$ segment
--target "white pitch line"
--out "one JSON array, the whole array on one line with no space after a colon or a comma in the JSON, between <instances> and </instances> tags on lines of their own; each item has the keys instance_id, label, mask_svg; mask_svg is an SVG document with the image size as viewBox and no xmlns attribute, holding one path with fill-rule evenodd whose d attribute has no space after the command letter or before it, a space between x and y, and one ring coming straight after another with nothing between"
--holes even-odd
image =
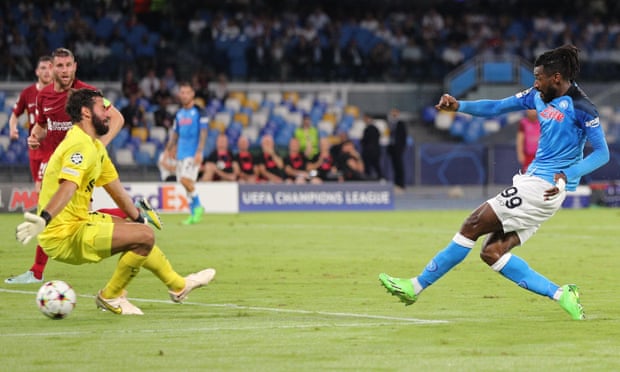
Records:
<instances>
[{"instance_id":1,"label":"white pitch line","mask_svg":"<svg viewBox=\"0 0 620 372\"><path fill-rule=\"evenodd\" d=\"M397 317L378 315L339 312L317 311L298 309L287 309L263 307L237 305L235 304L210 304L194 302L184 302L183 305L188 305L206 307L229 308L229 309L255 311L280 313L303 314L310 314L346 318L371 319L394 321L403 323L420 324L444 324L449 322L445 320L429 320L425 319ZM135 298L130 298L132 301L150 303L159 303L180 306L179 304L175 304L167 300ZM10 293L25 294L32 295L37 293L33 291L15 290L10 289L0 288L0 292ZM91 298L95 297L91 295L78 295L78 297Z\"/></svg>"}]
</instances>

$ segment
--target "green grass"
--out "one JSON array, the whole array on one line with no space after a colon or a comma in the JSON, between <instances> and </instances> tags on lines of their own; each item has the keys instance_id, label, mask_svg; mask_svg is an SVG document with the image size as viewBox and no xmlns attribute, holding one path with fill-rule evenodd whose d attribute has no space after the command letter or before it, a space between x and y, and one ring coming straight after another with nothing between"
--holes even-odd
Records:
<instances>
[{"instance_id":1,"label":"green grass","mask_svg":"<svg viewBox=\"0 0 620 372\"><path fill-rule=\"evenodd\" d=\"M563 210L545 224L527 244L514 250L533 267L559 284L577 282L588 319L582 322L572 321L556 303L523 290L492 271L477 256L479 247L459 266L423 294L417 304L405 307L381 288L376 275L384 271L396 276L414 276L452 237L469 211L432 211L333 213L279 213L206 216L201 225L181 226L183 215L164 215L164 230L157 233L158 243L177 271L184 274L211 266L219 270L214 283L191 294L188 304L170 304L165 288L145 269L130 285L128 294L145 313L142 317L116 316L96 310L92 296L105 284L115 265L115 257L96 265L72 266L50 261L45 278L62 279L73 285L79 295L77 307L67 320L55 321L46 318L37 310L34 299L38 285L11 286L0 283L0 371L88 370L175 371L321 371L325 370L442 371L565 371L620 370L620 303L616 291L619 269L620 211L616 209L591 209L587 210ZM0 215L0 230L7 238L0 248L0 278L20 273L30 266L35 245L21 246L14 239L14 229L21 219L19 215Z\"/></svg>"}]
</instances>

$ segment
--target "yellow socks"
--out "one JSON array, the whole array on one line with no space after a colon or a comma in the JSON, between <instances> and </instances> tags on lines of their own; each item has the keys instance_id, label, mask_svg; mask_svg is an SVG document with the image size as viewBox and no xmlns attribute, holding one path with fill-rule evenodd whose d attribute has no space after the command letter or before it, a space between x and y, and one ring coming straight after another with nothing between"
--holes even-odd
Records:
<instances>
[{"instance_id":1,"label":"yellow socks","mask_svg":"<svg viewBox=\"0 0 620 372\"><path fill-rule=\"evenodd\" d=\"M130 251L122 254L119 260L116 268L111 278L102 291L102 297L109 299L118 297L122 295L123 291L134 277L138 274L140 267L144 264L147 259L147 257L139 255Z\"/></svg>"},{"instance_id":2,"label":"yellow socks","mask_svg":"<svg viewBox=\"0 0 620 372\"><path fill-rule=\"evenodd\" d=\"M185 287L185 279L176 272L173 269L169 261L156 244L146 258L142 266L152 272L173 292L181 292Z\"/></svg>"}]
</instances>

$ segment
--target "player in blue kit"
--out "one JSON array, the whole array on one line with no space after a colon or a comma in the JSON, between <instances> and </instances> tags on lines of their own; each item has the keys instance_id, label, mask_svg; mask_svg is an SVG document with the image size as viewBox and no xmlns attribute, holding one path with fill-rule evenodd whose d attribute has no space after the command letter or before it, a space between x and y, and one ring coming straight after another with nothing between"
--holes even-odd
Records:
<instances>
[{"instance_id":1,"label":"player in blue kit","mask_svg":"<svg viewBox=\"0 0 620 372\"><path fill-rule=\"evenodd\" d=\"M609 159L609 150L599 120L597 109L574 81L579 70L578 49L570 44L542 53L535 61L534 74L535 79L534 86L511 97L499 100L459 101L445 93L435 107L439 110L456 111L478 116L493 116L512 111L536 109L541 128L539 145L535 158L525 173L514 176L512 185L477 208L464 222L459 231L445 249L438 253L418 276L410 279L395 278L383 273L379 275L380 282L392 294L408 305L414 303L422 291L434 283L467 256L480 236L488 234L482 245L480 257L494 270L523 288L556 301L575 320L585 319L584 312L580 302L577 286L572 284L559 286L534 270L522 259L511 253L512 248L525 243L536 231L540 225L559 210L565 197L565 190L573 191L579 183L580 178L607 163ZM584 158L583 151L586 140L593 147L593 152Z\"/></svg>"},{"instance_id":2,"label":"player in blue kit","mask_svg":"<svg viewBox=\"0 0 620 372\"><path fill-rule=\"evenodd\" d=\"M204 211L199 198L195 185L203 158L203 152L206 141L209 119L194 103L195 91L189 82L181 82L179 86L178 96L182 107L176 113L172 132L165 150L170 152L170 158L177 158L176 176L185 189L187 193L191 215L183 224L192 224L200 222ZM176 145L176 154L171 153Z\"/></svg>"}]
</instances>

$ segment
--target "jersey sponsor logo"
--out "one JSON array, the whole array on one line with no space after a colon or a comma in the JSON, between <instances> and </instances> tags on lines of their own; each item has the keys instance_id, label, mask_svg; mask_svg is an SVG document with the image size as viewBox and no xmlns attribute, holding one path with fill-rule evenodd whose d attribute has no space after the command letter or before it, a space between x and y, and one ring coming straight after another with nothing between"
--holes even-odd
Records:
<instances>
[{"instance_id":1,"label":"jersey sponsor logo","mask_svg":"<svg viewBox=\"0 0 620 372\"><path fill-rule=\"evenodd\" d=\"M72 154L70 158L70 160L74 165L78 165L82 163L83 161L83 156L81 153L77 152L73 154Z\"/></svg>"},{"instance_id":2,"label":"jersey sponsor logo","mask_svg":"<svg viewBox=\"0 0 620 372\"><path fill-rule=\"evenodd\" d=\"M555 121L560 122L564 120L564 114L560 111L551 106L546 107L541 113L540 111L540 116L546 119L552 120Z\"/></svg>"},{"instance_id":3,"label":"jersey sponsor logo","mask_svg":"<svg viewBox=\"0 0 620 372\"><path fill-rule=\"evenodd\" d=\"M586 121L585 124L586 127L594 128L599 126L600 124L599 117L595 117L595 118L589 121Z\"/></svg>"},{"instance_id":4,"label":"jersey sponsor logo","mask_svg":"<svg viewBox=\"0 0 620 372\"><path fill-rule=\"evenodd\" d=\"M65 131L69 130L72 126L72 121L64 122L53 121L48 118L48 130L59 131Z\"/></svg>"},{"instance_id":5,"label":"jersey sponsor logo","mask_svg":"<svg viewBox=\"0 0 620 372\"><path fill-rule=\"evenodd\" d=\"M518 98L521 98L529 93L533 88L531 87L527 89L520 92L515 95L517 99Z\"/></svg>"}]
</instances>

